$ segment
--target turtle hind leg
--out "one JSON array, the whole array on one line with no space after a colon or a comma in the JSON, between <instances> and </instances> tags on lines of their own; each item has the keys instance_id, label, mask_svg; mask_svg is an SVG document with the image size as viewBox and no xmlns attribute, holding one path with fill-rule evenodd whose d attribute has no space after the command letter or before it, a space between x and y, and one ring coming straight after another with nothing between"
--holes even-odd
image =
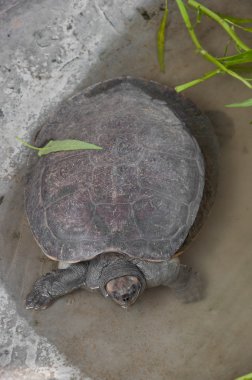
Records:
<instances>
[{"instance_id":1,"label":"turtle hind leg","mask_svg":"<svg viewBox=\"0 0 252 380\"><path fill-rule=\"evenodd\" d=\"M202 283L200 278L199 273L193 271L191 267L189 267L186 265L180 265L180 269L178 278L176 282L171 287L175 290L176 294L180 300L186 303L187 303L199 301L202 297Z\"/></svg>"},{"instance_id":2,"label":"turtle hind leg","mask_svg":"<svg viewBox=\"0 0 252 380\"><path fill-rule=\"evenodd\" d=\"M200 277L198 273L193 271L192 268L186 265L180 264L178 258L170 260L171 270L169 271L167 279L163 285L168 286L175 291L177 296L182 302L187 303L198 301L202 298L202 283Z\"/></svg>"},{"instance_id":3,"label":"turtle hind leg","mask_svg":"<svg viewBox=\"0 0 252 380\"><path fill-rule=\"evenodd\" d=\"M66 269L61 269L47 273L41 277L35 282L31 291L27 296L25 302L25 307L28 309L35 309L33 310L45 309L53 303L56 299L73 291L74 290L79 288L84 285L86 277L88 266L87 262L83 263L73 264Z\"/></svg>"}]
</instances>

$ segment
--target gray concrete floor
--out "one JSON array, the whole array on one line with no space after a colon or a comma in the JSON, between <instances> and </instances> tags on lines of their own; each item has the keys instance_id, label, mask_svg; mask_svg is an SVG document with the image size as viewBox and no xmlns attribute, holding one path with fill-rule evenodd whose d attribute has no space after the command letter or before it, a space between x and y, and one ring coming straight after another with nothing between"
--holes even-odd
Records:
<instances>
[{"instance_id":1,"label":"gray concrete floor","mask_svg":"<svg viewBox=\"0 0 252 380\"><path fill-rule=\"evenodd\" d=\"M44 312L31 312L24 309L23 300L35 279L41 274L52 268L52 263L44 257L31 236L23 211L23 176L26 170L27 153L15 140L15 135L29 139L46 118L48 111L73 92L98 81L124 74L153 79L172 86L188 81L209 70L211 66L196 55L175 6L171 8L166 51L167 69L165 75L159 72L155 52L155 35L162 14L159 1L68 0L54 1L9 0L0 2L1 33L0 72L1 93L0 98L1 117L0 186L1 206L0 221L1 278L0 293L0 379L99 379L202 380L232 380L239 375L252 371L252 337L251 316L252 260L251 256L252 178L251 166L252 148L251 109L232 110L224 108L224 104L252 97L251 93L234 80L224 77L215 78L185 93L211 118L220 142L220 174L218 194L212 213L199 236L182 259L201 272L205 285L205 297L200 303L181 305L167 289L155 289L147 291L139 302L127 312L98 295L81 292L65 297ZM226 41L220 30L207 21L199 30L200 40L210 51L221 54ZM220 11L241 17L251 15L251 1L215 0L205 2ZM142 15L145 9L151 18L146 21Z\"/></svg>"}]
</instances>

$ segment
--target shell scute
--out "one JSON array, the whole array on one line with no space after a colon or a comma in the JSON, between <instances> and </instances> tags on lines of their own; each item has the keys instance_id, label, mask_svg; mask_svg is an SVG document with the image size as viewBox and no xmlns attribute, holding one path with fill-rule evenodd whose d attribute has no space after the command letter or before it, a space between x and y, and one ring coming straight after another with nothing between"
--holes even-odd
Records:
<instances>
[{"instance_id":1,"label":"shell scute","mask_svg":"<svg viewBox=\"0 0 252 380\"><path fill-rule=\"evenodd\" d=\"M88 239L92 239L93 235L90 231L95 208L91 201L87 190L83 190L64 197L45 209L48 226L54 235L55 236L62 241L78 241Z\"/></svg>"},{"instance_id":2,"label":"shell scute","mask_svg":"<svg viewBox=\"0 0 252 380\"><path fill-rule=\"evenodd\" d=\"M90 181L90 174L92 171L92 166L89 161L89 157L81 152L69 153L62 156L62 152L56 154L48 160L48 157L45 157L43 174L41 180L41 194L44 205L46 206L68 195L73 194L80 189L87 188Z\"/></svg>"},{"instance_id":3,"label":"shell scute","mask_svg":"<svg viewBox=\"0 0 252 380\"><path fill-rule=\"evenodd\" d=\"M135 202L133 206L134 213L137 225L143 236L149 241L153 241L163 239L172 239L173 236L179 228L181 224L181 218L187 218L188 209L186 205L180 204L168 199L159 196L153 195L153 196L146 198L141 199Z\"/></svg>"},{"instance_id":4,"label":"shell scute","mask_svg":"<svg viewBox=\"0 0 252 380\"><path fill-rule=\"evenodd\" d=\"M114 204L121 203L128 203L136 199L140 191L140 187L136 181L138 180L132 181L133 178L137 179L137 167L129 165L123 165L121 164L117 166L114 165L100 166L94 168L92 173L92 180L90 184L90 192L92 199L95 204L104 203L110 203Z\"/></svg>"},{"instance_id":5,"label":"shell scute","mask_svg":"<svg viewBox=\"0 0 252 380\"><path fill-rule=\"evenodd\" d=\"M177 202L187 204L193 202L198 195L198 185L201 181L199 169L196 161L189 158L183 158L160 152L156 152L150 151L151 152L146 152L145 159L140 162L138 167L139 173L139 182L142 188L150 189L154 192L160 193L163 197L167 197Z\"/></svg>"}]
</instances>

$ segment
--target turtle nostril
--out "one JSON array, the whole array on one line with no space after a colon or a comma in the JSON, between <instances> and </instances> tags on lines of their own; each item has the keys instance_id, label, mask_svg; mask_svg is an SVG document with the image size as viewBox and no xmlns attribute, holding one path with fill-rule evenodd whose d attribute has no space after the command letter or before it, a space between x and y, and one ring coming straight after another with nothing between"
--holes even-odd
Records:
<instances>
[{"instance_id":1,"label":"turtle nostril","mask_svg":"<svg viewBox=\"0 0 252 380\"><path fill-rule=\"evenodd\" d=\"M128 302L129 300L130 299L128 294L124 294L122 297L123 302Z\"/></svg>"}]
</instances>

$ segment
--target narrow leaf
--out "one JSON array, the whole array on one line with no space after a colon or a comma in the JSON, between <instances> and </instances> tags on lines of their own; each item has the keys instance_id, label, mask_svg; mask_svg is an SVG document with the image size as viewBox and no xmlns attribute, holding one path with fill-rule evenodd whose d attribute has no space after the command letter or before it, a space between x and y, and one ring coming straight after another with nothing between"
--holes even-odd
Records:
<instances>
[{"instance_id":1,"label":"narrow leaf","mask_svg":"<svg viewBox=\"0 0 252 380\"><path fill-rule=\"evenodd\" d=\"M252 74L252 67L251 63L250 65L242 64L244 65L237 65L227 66L229 67L234 71L238 73L240 73L248 75L248 74ZM252 79L250 78L243 78L249 81L250 80Z\"/></svg>"},{"instance_id":2,"label":"narrow leaf","mask_svg":"<svg viewBox=\"0 0 252 380\"><path fill-rule=\"evenodd\" d=\"M175 87L176 92L179 93L185 90L198 84L202 82L202 79L197 79L192 81L191 81Z\"/></svg>"},{"instance_id":3,"label":"narrow leaf","mask_svg":"<svg viewBox=\"0 0 252 380\"><path fill-rule=\"evenodd\" d=\"M195 0L188 0L188 4L193 7L197 9L200 8L205 15L206 15L218 23L228 34L232 39L239 47L245 51L251 50L250 49L239 37L235 32L227 21L222 17L218 14L208 8Z\"/></svg>"},{"instance_id":4,"label":"narrow leaf","mask_svg":"<svg viewBox=\"0 0 252 380\"><path fill-rule=\"evenodd\" d=\"M237 380L252 380L252 373L250 373L244 376L241 376L241 377L234 379Z\"/></svg>"},{"instance_id":5,"label":"narrow leaf","mask_svg":"<svg viewBox=\"0 0 252 380\"><path fill-rule=\"evenodd\" d=\"M39 148L27 143L21 139L17 137L16 137L18 141L19 141L25 146L35 150L38 150L38 155L41 156L46 155L50 153L62 151L86 150L100 150L103 148L92 144L88 143L84 141L70 139L62 140L52 140L47 143L44 147Z\"/></svg>"},{"instance_id":6,"label":"narrow leaf","mask_svg":"<svg viewBox=\"0 0 252 380\"><path fill-rule=\"evenodd\" d=\"M248 32L252 32L252 28L250 27L246 27L242 25L246 23L251 23L252 21L252 19L239 19L227 16L225 17L224 15L223 20L229 23L234 27L236 27Z\"/></svg>"},{"instance_id":7,"label":"narrow leaf","mask_svg":"<svg viewBox=\"0 0 252 380\"><path fill-rule=\"evenodd\" d=\"M83 150L101 150L102 148L93 144L88 143L84 141L67 139L69 140L57 140L53 141L53 140L49 141L49 143L42 148L38 153L39 157L50 153L62 151Z\"/></svg>"},{"instance_id":8,"label":"narrow leaf","mask_svg":"<svg viewBox=\"0 0 252 380\"><path fill-rule=\"evenodd\" d=\"M252 63L252 49L249 49L251 50L242 53L230 56L226 56L218 58L218 62L219 61L226 64L227 65L234 65L244 63Z\"/></svg>"},{"instance_id":9,"label":"narrow leaf","mask_svg":"<svg viewBox=\"0 0 252 380\"><path fill-rule=\"evenodd\" d=\"M234 108L241 108L248 107L252 106L252 98L248 99L242 102L238 103L236 103L225 105L225 107Z\"/></svg>"},{"instance_id":10,"label":"narrow leaf","mask_svg":"<svg viewBox=\"0 0 252 380\"><path fill-rule=\"evenodd\" d=\"M246 27L236 24L233 23L234 26L238 27L238 28L243 30L244 31L251 33L252 33L252 28L250 27Z\"/></svg>"},{"instance_id":11,"label":"narrow leaf","mask_svg":"<svg viewBox=\"0 0 252 380\"><path fill-rule=\"evenodd\" d=\"M165 3L165 8L163 16L158 30L157 41L158 60L161 72L165 72L165 33L167 24L168 14L168 0L166 0Z\"/></svg>"},{"instance_id":12,"label":"narrow leaf","mask_svg":"<svg viewBox=\"0 0 252 380\"><path fill-rule=\"evenodd\" d=\"M219 13L218 14L219 16L224 19L232 23L239 24L239 25L242 24L252 23L252 19L251 18L245 19L247 18L237 18L226 15Z\"/></svg>"},{"instance_id":13,"label":"narrow leaf","mask_svg":"<svg viewBox=\"0 0 252 380\"><path fill-rule=\"evenodd\" d=\"M206 80L220 73L220 70L218 69L207 73L201 77L192 81L185 83L181 85L175 87L176 92L178 92L178 93L183 91L200 83L201 83Z\"/></svg>"}]
</instances>

